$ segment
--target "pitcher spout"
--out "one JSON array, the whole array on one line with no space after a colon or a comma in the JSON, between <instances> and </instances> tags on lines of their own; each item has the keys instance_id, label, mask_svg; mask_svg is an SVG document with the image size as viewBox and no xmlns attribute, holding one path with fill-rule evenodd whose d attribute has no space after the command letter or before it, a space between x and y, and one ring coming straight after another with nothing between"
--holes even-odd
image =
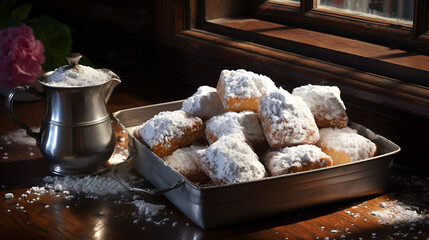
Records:
<instances>
[{"instance_id":1,"label":"pitcher spout","mask_svg":"<svg viewBox=\"0 0 429 240\"><path fill-rule=\"evenodd\" d=\"M117 75L109 70L109 75L111 76L111 80L106 83L105 94L105 103L107 104L113 92L117 85L118 85L122 82L121 81Z\"/></svg>"}]
</instances>

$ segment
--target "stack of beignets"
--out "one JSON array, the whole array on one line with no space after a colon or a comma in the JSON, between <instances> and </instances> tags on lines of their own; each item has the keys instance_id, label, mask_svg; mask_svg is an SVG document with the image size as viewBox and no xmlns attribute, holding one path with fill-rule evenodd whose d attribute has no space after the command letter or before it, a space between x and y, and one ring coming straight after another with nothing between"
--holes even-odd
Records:
<instances>
[{"instance_id":1,"label":"stack of beignets","mask_svg":"<svg viewBox=\"0 0 429 240\"><path fill-rule=\"evenodd\" d=\"M169 165L191 181L197 183L205 182L208 178L216 185L230 184L259 179L270 175L274 176L320 168L356 161L374 156L377 150L376 145L346 126L348 120L338 87L311 85L295 88L291 94L282 88L277 88L269 77L240 69L238 70L222 70L216 87L202 86L190 97L184 101L181 110L160 113L136 129L134 135L147 144L155 154L164 159ZM189 146L197 141L204 144Z\"/></svg>"}]
</instances>

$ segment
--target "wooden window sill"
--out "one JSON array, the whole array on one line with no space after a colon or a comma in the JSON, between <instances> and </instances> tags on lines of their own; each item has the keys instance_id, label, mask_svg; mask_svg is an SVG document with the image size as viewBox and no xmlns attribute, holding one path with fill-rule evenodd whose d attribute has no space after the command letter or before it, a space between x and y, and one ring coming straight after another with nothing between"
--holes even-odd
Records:
<instances>
[{"instance_id":1,"label":"wooden window sill","mask_svg":"<svg viewBox=\"0 0 429 240\"><path fill-rule=\"evenodd\" d=\"M313 58L380 75L393 78L400 80L425 86L429 86L429 56L417 53L388 47L352 39L309 30L300 28L296 28L280 24L257 19L249 18L235 19L237 18L219 18L207 21L204 25L203 28L217 33L235 37L238 39L248 41Z\"/></svg>"}]
</instances>

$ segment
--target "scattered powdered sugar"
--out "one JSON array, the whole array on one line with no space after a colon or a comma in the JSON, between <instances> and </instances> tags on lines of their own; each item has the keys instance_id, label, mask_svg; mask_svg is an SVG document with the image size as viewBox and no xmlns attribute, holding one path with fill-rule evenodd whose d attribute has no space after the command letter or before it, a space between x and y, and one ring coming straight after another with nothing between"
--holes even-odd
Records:
<instances>
[{"instance_id":1,"label":"scattered powdered sugar","mask_svg":"<svg viewBox=\"0 0 429 240\"><path fill-rule=\"evenodd\" d=\"M77 68L69 68L69 65L66 65L56 69L52 74L47 77L43 83L49 86L62 87L76 87L93 86L103 84L112 79L110 75L103 71L86 66L82 65L78 65Z\"/></svg>"},{"instance_id":2,"label":"scattered powdered sugar","mask_svg":"<svg viewBox=\"0 0 429 240\"><path fill-rule=\"evenodd\" d=\"M171 222L171 218L172 217L168 216L173 214L173 212L167 213L169 212L164 211L166 207L165 205L159 205L150 203L144 200L137 200L138 196L134 196L135 201L131 202L131 203L135 205L138 209L136 214L132 214L137 218L133 221L134 224L138 223L142 221L152 223L158 226L163 226L167 225L167 223ZM176 227L178 224L177 220L171 223L171 227ZM142 227L143 230L146 227Z\"/></svg>"},{"instance_id":3,"label":"scattered powdered sugar","mask_svg":"<svg viewBox=\"0 0 429 240\"><path fill-rule=\"evenodd\" d=\"M44 177L44 186L33 186L12 200L17 203L13 205L16 211L27 212L26 205L38 202L42 202L42 207L48 212L52 204L46 201L47 197L54 198L61 198L68 200L84 198L95 199L102 197L113 200L114 204L131 204L138 209L134 212L130 212L129 216L135 217L134 224L142 221L157 225L166 225L171 220L167 212L163 212L166 206L161 204L154 204L138 198L142 197L138 195L133 195L111 176L111 172L107 172L99 175L80 177L60 176L50 176ZM117 146L117 149L109 161L109 164L115 165L123 162L116 176L135 186L141 185L144 180L136 177L134 173L131 172L133 168L130 161L123 163L129 152L121 146ZM14 197L12 193L6 193L5 198L8 202ZM173 222L172 227L177 226L178 222ZM11 213L13 209L7 209L7 213ZM68 203L65 208L72 208ZM31 206L30 210L36 208ZM169 215L173 215L172 211ZM79 202L78 200L75 205Z\"/></svg>"},{"instance_id":4,"label":"scattered powdered sugar","mask_svg":"<svg viewBox=\"0 0 429 240\"><path fill-rule=\"evenodd\" d=\"M319 130L320 138L317 144L320 147L328 147L333 149L334 151L346 153L350 158L351 161L355 161L367 158L374 155L376 151L376 145L368 139L358 134L356 130L348 127L339 129L337 128L323 128Z\"/></svg>"},{"instance_id":5,"label":"scattered powdered sugar","mask_svg":"<svg viewBox=\"0 0 429 240\"><path fill-rule=\"evenodd\" d=\"M57 176L53 177L49 176L45 177L44 180L50 188L54 188L51 186L57 186L58 189L61 185L61 189L66 190L80 194L79 193L89 194L101 196L106 195L114 195L122 193L126 191L127 189L114 179L110 177L96 175L98 176L86 176L82 178L69 176L61 177Z\"/></svg>"},{"instance_id":6,"label":"scattered powdered sugar","mask_svg":"<svg viewBox=\"0 0 429 240\"><path fill-rule=\"evenodd\" d=\"M379 205L382 209L370 212L370 214L378 218L379 218L379 223L386 224L393 224L395 225L405 223L424 223L429 224L429 212L422 210L422 211L417 207L409 205L397 200L392 201L383 202Z\"/></svg>"},{"instance_id":7,"label":"scattered powdered sugar","mask_svg":"<svg viewBox=\"0 0 429 240\"><path fill-rule=\"evenodd\" d=\"M216 184L229 184L249 181L262 178L266 176L265 168L260 161L258 157L247 143L237 140L229 136L223 136L205 150L200 150L196 152L202 156L200 159L201 163L199 164Z\"/></svg>"},{"instance_id":8,"label":"scattered powdered sugar","mask_svg":"<svg viewBox=\"0 0 429 240\"><path fill-rule=\"evenodd\" d=\"M391 236L379 236L375 233L372 233L380 239L423 239L420 237L429 235L427 231L429 223L429 210L427 206L429 206L429 177L424 178L420 178L413 175L408 175L403 173L402 169L393 168L391 178L392 185L382 201L373 200L361 202L343 212L353 217L353 222L359 221L372 222L383 225L384 229L392 229L385 232L390 232ZM371 201L376 201L378 202L367 204ZM367 238L358 238L362 240Z\"/></svg>"},{"instance_id":9,"label":"scattered powdered sugar","mask_svg":"<svg viewBox=\"0 0 429 240\"><path fill-rule=\"evenodd\" d=\"M313 115L307 105L302 99L301 97L295 97L285 90L280 88L275 91L263 95L260 101L258 111L258 115L264 128L264 132L270 145L274 147L289 146L309 142L314 143L319 139L319 135ZM269 128L267 128L266 124L269 124Z\"/></svg>"},{"instance_id":10,"label":"scattered powdered sugar","mask_svg":"<svg viewBox=\"0 0 429 240\"><path fill-rule=\"evenodd\" d=\"M146 215L144 216L152 217L159 214L159 212L165 209L165 205L157 205L149 203L143 200L136 200L132 202L138 209L138 213L141 215Z\"/></svg>"},{"instance_id":11,"label":"scattered powdered sugar","mask_svg":"<svg viewBox=\"0 0 429 240\"><path fill-rule=\"evenodd\" d=\"M208 119L214 116L221 114L225 112L222 102L217 92L216 88L208 86L200 86L194 94L183 102L181 110L182 110L191 115L199 117L203 119Z\"/></svg>"},{"instance_id":12,"label":"scattered powdered sugar","mask_svg":"<svg viewBox=\"0 0 429 240\"><path fill-rule=\"evenodd\" d=\"M262 127L259 121L257 114L251 111L244 111L239 113L235 112L229 112L213 117L206 122L206 131L213 135L217 138L228 135L233 135L241 140L247 140L251 143L265 141L265 136L263 132Z\"/></svg>"},{"instance_id":13,"label":"scattered powdered sugar","mask_svg":"<svg viewBox=\"0 0 429 240\"><path fill-rule=\"evenodd\" d=\"M379 223L392 225L405 224L411 225L411 227L416 225L421 226L425 226L429 225L429 177L424 178L420 178L413 175L409 176L401 174L392 174L391 180L395 187L391 193L389 193L395 200L380 202L378 210L371 211L371 215L379 218Z\"/></svg>"},{"instance_id":14,"label":"scattered powdered sugar","mask_svg":"<svg viewBox=\"0 0 429 240\"><path fill-rule=\"evenodd\" d=\"M70 192L88 197L96 198L100 196L111 195L116 195L124 193L128 190L111 176L111 172L110 171L100 175L88 175L83 177L67 176L47 176L43 179L45 183L46 188L61 192L64 191ZM108 161L109 164L113 166L123 162L128 154L128 150L120 146L116 146L115 152ZM121 179L130 180L136 178L129 173L133 166L127 163L120 168L117 174Z\"/></svg>"},{"instance_id":15,"label":"scattered powdered sugar","mask_svg":"<svg viewBox=\"0 0 429 240\"><path fill-rule=\"evenodd\" d=\"M310 166L317 168L332 165L332 160L329 156L322 152L322 150L316 146L312 145L300 145L292 147L286 147L279 150L275 150L268 152L265 156L263 161L265 165L272 175L280 175L292 172L296 169L308 168Z\"/></svg>"},{"instance_id":16,"label":"scattered powdered sugar","mask_svg":"<svg viewBox=\"0 0 429 240\"><path fill-rule=\"evenodd\" d=\"M223 84L225 89L225 97L227 98L231 97L235 98L237 97L242 99L245 98L260 98L264 94L276 88L275 84L269 77L251 72L243 69L235 70L223 70L220 75L220 80Z\"/></svg>"},{"instance_id":17,"label":"scattered powdered sugar","mask_svg":"<svg viewBox=\"0 0 429 240\"><path fill-rule=\"evenodd\" d=\"M10 199L14 198L14 194L12 193L6 193L5 196L6 199Z\"/></svg>"},{"instance_id":18,"label":"scattered powdered sugar","mask_svg":"<svg viewBox=\"0 0 429 240\"><path fill-rule=\"evenodd\" d=\"M164 144L168 145L171 139L175 138L179 139L185 134L184 129L188 128L192 128L196 122L202 122L200 118L196 117L191 117L185 112L181 110L174 111L167 111L161 112L156 115L144 123L143 123L142 127L138 129L138 133L141 138L151 147L161 142Z\"/></svg>"},{"instance_id":19,"label":"scattered powdered sugar","mask_svg":"<svg viewBox=\"0 0 429 240\"><path fill-rule=\"evenodd\" d=\"M21 145L32 146L36 146L36 141L33 137L27 136L24 129L16 129L1 135L0 140L0 144L9 145L16 143ZM39 129L38 128L32 127L31 130L38 133Z\"/></svg>"}]
</instances>

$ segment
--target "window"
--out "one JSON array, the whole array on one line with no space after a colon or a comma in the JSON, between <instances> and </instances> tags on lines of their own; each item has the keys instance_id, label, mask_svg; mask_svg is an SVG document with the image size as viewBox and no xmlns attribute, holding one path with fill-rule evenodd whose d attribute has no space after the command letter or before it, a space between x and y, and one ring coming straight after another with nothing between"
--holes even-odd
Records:
<instances>
[{"instance_id":1,"label":"window","mask_svg":"<svg viewBox=\"0 0 429 240\"><path fill-rule=\"evenodd\" d=\"M390 21L396 22L400 22L406 24L412 24L413 20L413 14L414 0L346 0L318 0L316 5L320 8L324 8L351 14L376 18L384 19Z\"/></svg>"}]
</instances>

